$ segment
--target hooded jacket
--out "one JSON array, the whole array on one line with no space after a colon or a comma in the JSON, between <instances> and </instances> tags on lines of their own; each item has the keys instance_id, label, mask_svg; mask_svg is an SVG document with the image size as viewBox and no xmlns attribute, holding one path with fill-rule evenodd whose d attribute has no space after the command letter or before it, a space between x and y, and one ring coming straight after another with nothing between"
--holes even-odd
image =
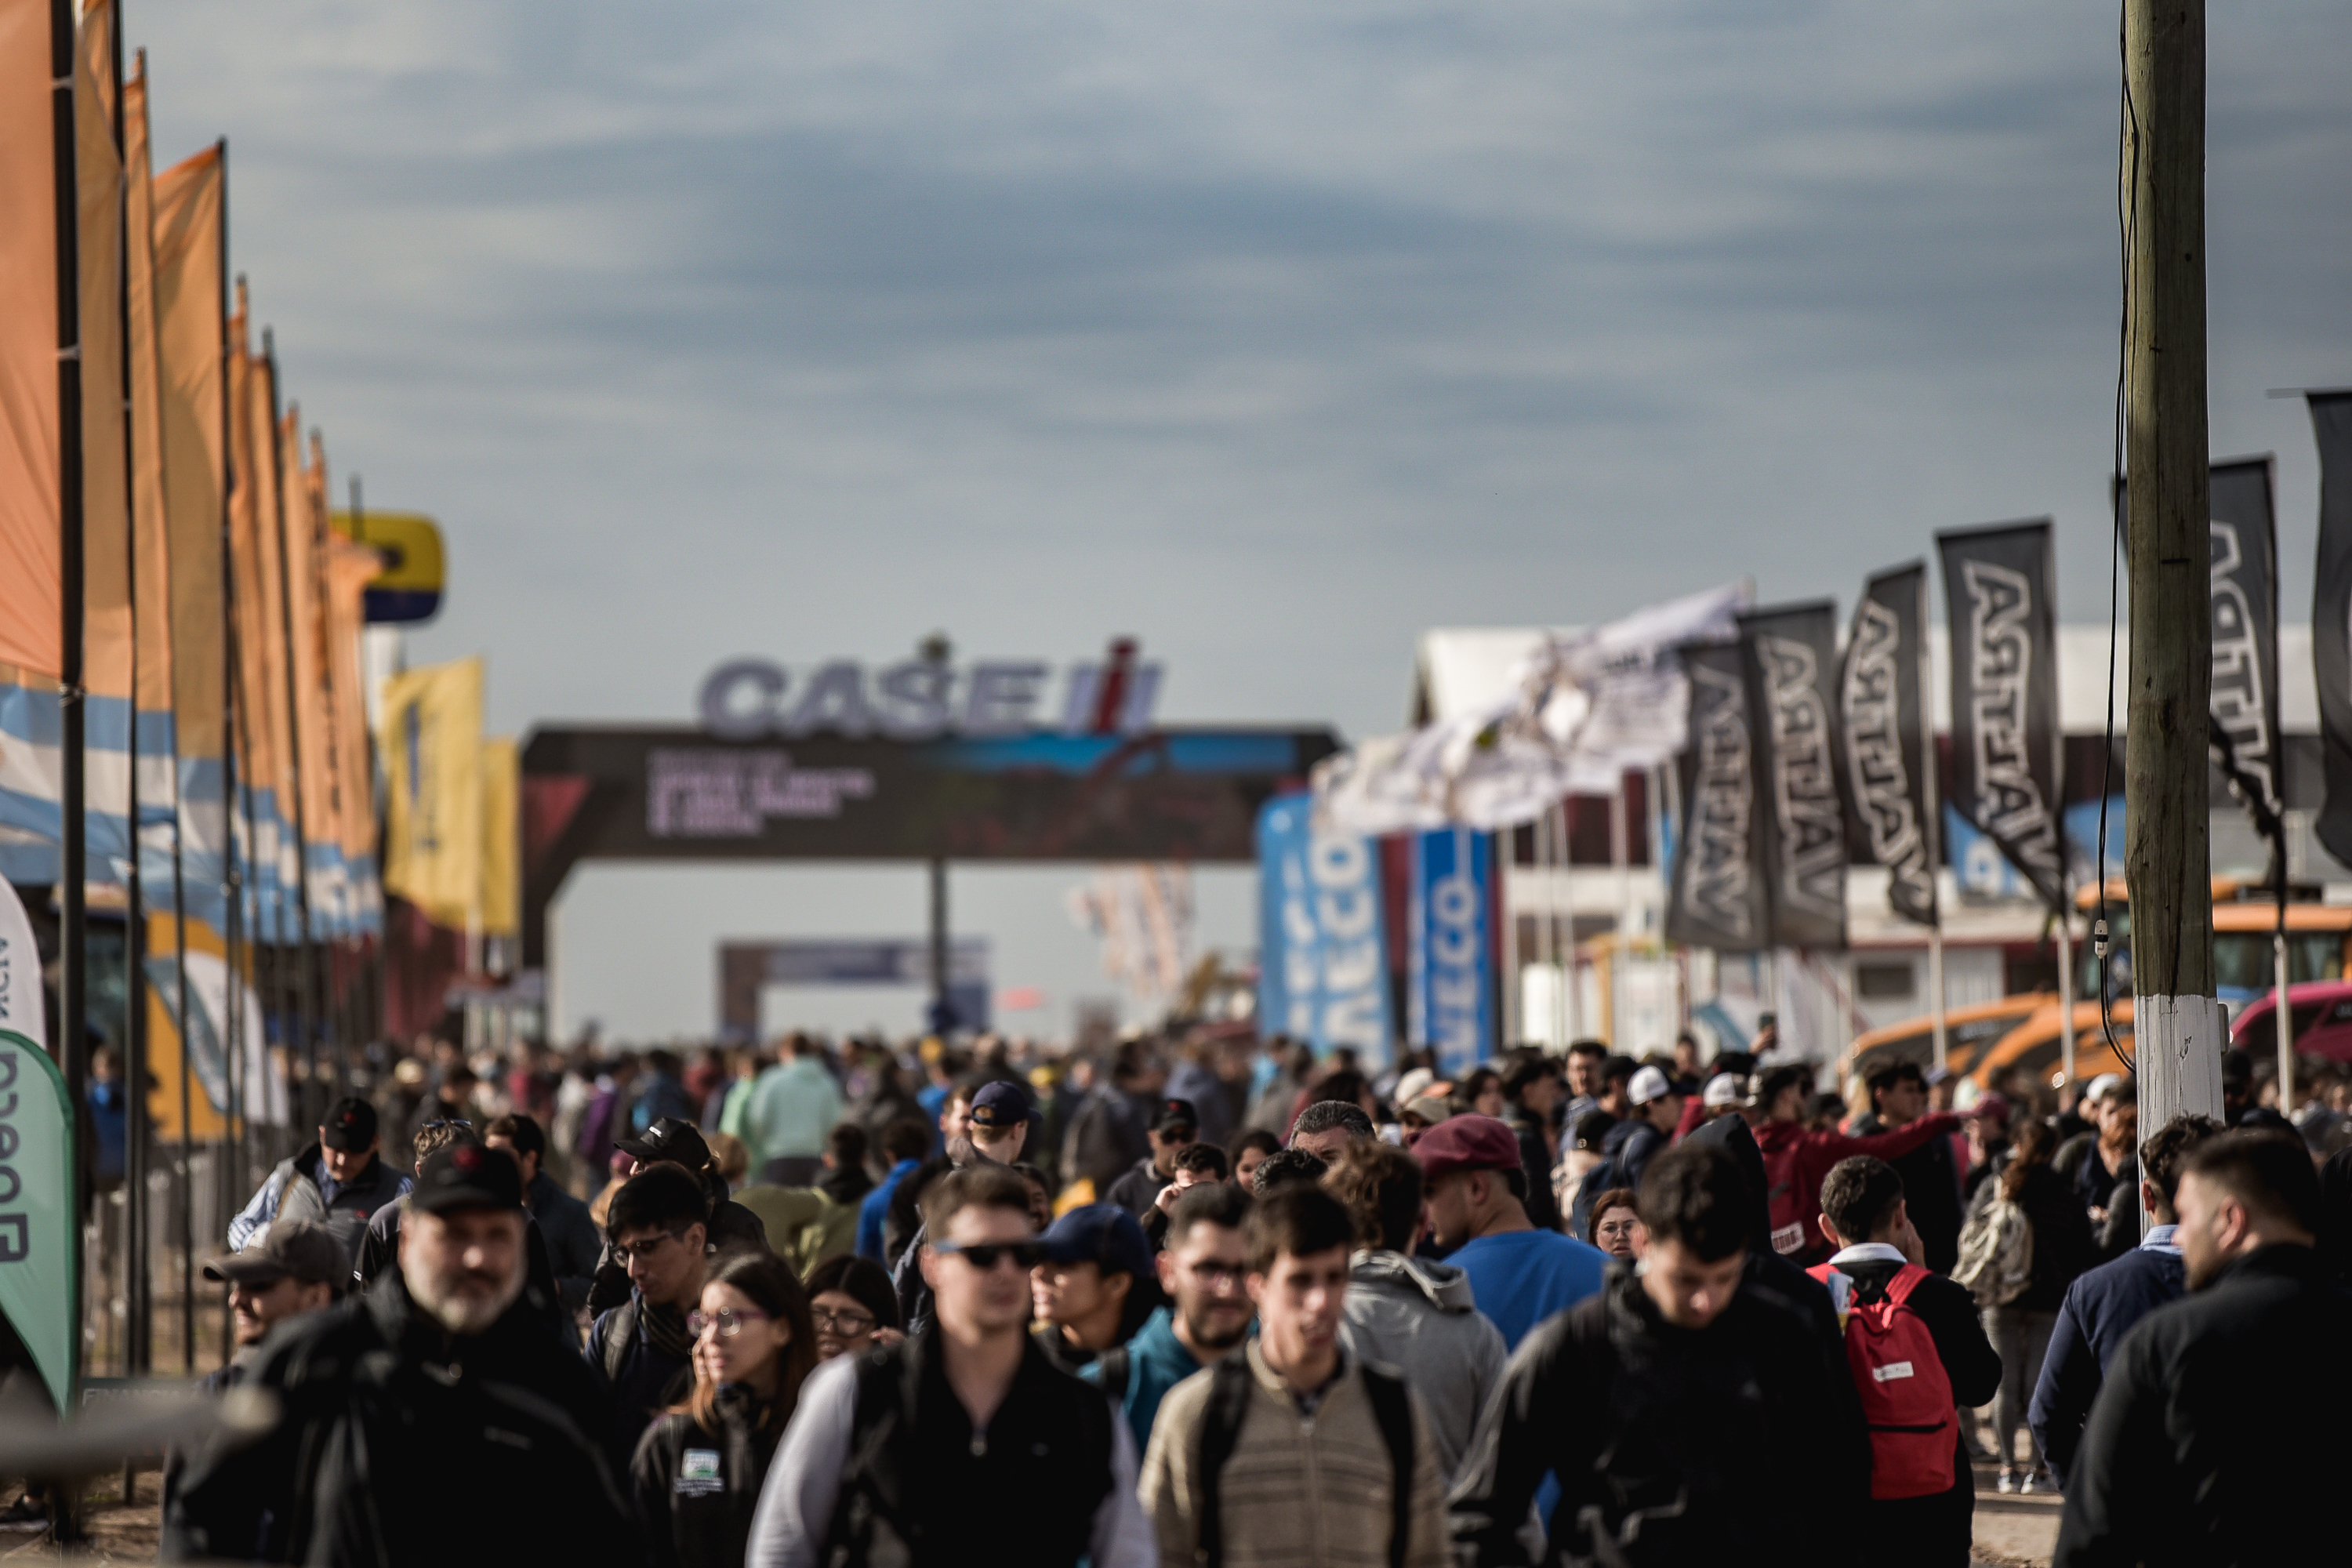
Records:
<instances>
[{"instance_id":1,"label":"hooded jacket","mask_svg":"<svg viewBox=\"0 0 2352 1568\"><path fill-rule=\"evenodd\" d=\"M480 1335L455 1336L415 1306L396 1270L365 1294L291 1321L264 1342L243 1381L275 1395L279 1415L272 1431L248 1447L239 1434L219 1433L189 1464L164 1522L163 1555L385 1568L428 1562L439 1568L505 1568L540 1560L588 1568L643 1562L628 1510L599 1449L604 1418L587 1370L543 1331L548 1304L525 1294Z\"/></svg>"},{"instance_id":2,"label":"hooded jacket","mask_svg":"<svg viewBox=\"0 0 2352 1568\"><path fill-rule=\"evenodd\" d=\"M631 1474L638 1516L645 1529L646 1554L653 1568L740 1568L746 1557L752 1520L765 1476L787 1420L744 1384L727 1384L719 1391L713 1410L720 1430L709 1433L688 1413L665 1414L646 1429L636 1447Z\"/></svg>"},{"instance_id":3,"label":"hooded jacket","mask_svg":"<svg viewBox=\"0 0 2352 1568\"><path fill-rule=\"evenodd\" d=\"M1630 1268L1618 1266L1602 1291L1534 1330L1511 1361L1500 1394L1483 1420L1451 1502L1457 1560L1468 1568L1527 1562L1519 1533L1546 1470L1558 1474L1562 1496L1548 1524L1547 1563L1622 1568L1719 1562L1816 1567L1858 1562L1864 1539L1844 1531L1772 1527L1801 1505L1807 1519L1856 1520L1868 1495L1868 1449L1843 1364L1832 1365L1811 1324L1777 1295L1745 1286L1705 1330L1682 1330L1664 1322Z\"/></svg>"},{"instance_id":4,"label":"hooded jacket","mask_svg":"<svg viewBox=\"0 0 2352 1568\"><path fill-rule=\"evenodd\" d=\"M1419 1397L1442 1480L1451 1488L1489 1397L1500 1386L1507 1360L1502 1335L1492 1321L1477 1310L1468 1277L1459 1268L1385 1249L1357 1252L1353 1258L1340 1339L1349 1353L1365 1362L1393 1368Z\"/></svg>"}]
</instances>

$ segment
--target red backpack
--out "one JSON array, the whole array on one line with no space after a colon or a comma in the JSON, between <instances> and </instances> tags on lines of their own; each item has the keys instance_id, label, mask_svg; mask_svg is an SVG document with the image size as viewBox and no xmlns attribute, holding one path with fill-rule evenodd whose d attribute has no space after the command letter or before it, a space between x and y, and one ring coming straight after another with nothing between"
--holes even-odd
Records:
<instances>
[{"instance_id":1,"label":"red backpack","mask_svg":"<svg viewBox=\"0 0 2352 1568\"><path fill-rule=\"evenodd\" d=\"M1926 1268L1907 1263L1892 1279L1877 1301L1841 1301L1847 1353L1872 1442L1872 1498L1893 1500L1940 1494L1955 1484L1956 1417L1950 1384L1927 1323L1907 1304L1912 1291L1929 1275ZM1836 1268L1826 1263L1807 1271L1826 1286Z\"/></svg>"}]
</instances>

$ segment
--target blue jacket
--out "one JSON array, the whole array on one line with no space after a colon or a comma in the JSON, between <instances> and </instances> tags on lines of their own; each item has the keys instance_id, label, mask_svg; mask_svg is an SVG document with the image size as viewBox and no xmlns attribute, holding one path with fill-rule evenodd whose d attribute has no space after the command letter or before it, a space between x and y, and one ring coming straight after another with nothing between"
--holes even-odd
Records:
<instances>
[{"instance_id":1,"label":"blue jacket","mask_svg":"<svg viewBox=\"0 0 2352 1568\"><path fill-rule=\"evenodd\" d=\"M891 1260L885 1257L885 1228L890 1203L900 1180L923 1163L914 1159L901 1159L894 1164L879 1184L862 1200L856 1235L855 1248L856 1256L887 1266Z\"/></svg>"},{"instance_id":2,"label":"blue jacket","mask_svg":"<svg viewBox=\"0 0 2352 1568\"><path fill-rule=\"evenodd\" d=\"M2152 1310L2186 1295L2185 1265L2173 1240L2174 1226L2154 1226L2137 1249L2079 1276L2067 1289L2055 1322L2027 1417L2035 1441L2063 1487L2108 1364L2127 1332Z\"/></svg>"},{"instance_id":3,"label":"blue jacket","mask_svg":"<svg viewBox=\"0 0 2352 1568\"><path fill-rule=\"evenodd\" d=\"M1136 1437L1139 1452L1147 1451L1158 1408L1170 1390L1202 1367L1174 1333L1171 1310L1164 1305L1153 1311L1125 1346L1129 1362L1125 1390L1118 1404ZM1100 1385L1105 1357L1097 1356L1076 1372L1083 1380Z\"/></svg>"}]
</instances>

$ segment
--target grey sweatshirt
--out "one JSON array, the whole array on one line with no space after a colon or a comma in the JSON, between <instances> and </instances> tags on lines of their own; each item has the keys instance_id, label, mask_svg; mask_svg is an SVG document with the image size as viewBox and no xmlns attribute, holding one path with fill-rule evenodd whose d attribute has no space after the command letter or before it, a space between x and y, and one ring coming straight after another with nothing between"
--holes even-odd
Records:
<instances>
[{"instance_id":1,"label":"grey sweatshirt","mask_svg":"<svg viewBox=\"0 0 2352 1568\"><path fill-rule=\"evenodd\" d=\"M1450 1489L1488 1398L1500 1388L1507 1359L1503 1337L1492 1322L1476 1310L1468 1277L1458 1268L1388 1250L1355 1253L1341 1335L1350 1354L1399 1372L1422 1402L1442 1476Z\"/></svg>"}]
</instances>

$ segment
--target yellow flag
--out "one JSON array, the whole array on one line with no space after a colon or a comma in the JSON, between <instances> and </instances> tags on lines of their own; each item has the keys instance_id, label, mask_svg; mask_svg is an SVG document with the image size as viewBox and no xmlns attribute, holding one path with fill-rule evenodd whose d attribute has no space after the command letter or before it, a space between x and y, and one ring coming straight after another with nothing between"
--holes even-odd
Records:
<instances>
[{"instance_id":1,"label":"yellow flag","mask_svg":"<svg viewBox=\"0 0 2352 1568\"><path fill-rule=\"evenodd\" d=\"M387 780L384 889L415 903L435 923L456 930L479 919L484 842L482 737L483 663L478 657L405 671L386 681L377 741Z\"/></svg>"},{"instance_id":2,"label":"yellow flag","mask_svg":"<svg viewBox=\"0 0 2352 1568\"><path fill-rule=\"evenodd\" d=\"M52 119L51 16L48 5L33 0L0 2L0 278L7 280L5 307L0 307L0 661L55 678L62 668L59 370L57 310L56 153Z\"/></svg>"},{"instance_id":3,"label":"yellow flag","mask_svg":"<svg viewBox=\"0 0 2352 1568\"><path fill-rule=\"evenodd\" d=\"M134 580L136 616L136 708L144 714L170 713L173 707L174 678L170 615L172 605L171 552L167 522L160 358L158 353L153 230L154 210L143 56L141 71L125 81L121 106L126 180L124 247L127 269Z\"/></svg>"},{"instance_id":4,"label":"yellow flag","mask_svg":"<svg viewBox=\"0 0 2352 1568\"><path fill-rule=\"evenodd\" d=\"M207 763L211 787L196 793L217 802L225 702L224 600L220 546L227 479L224 426L225 289L223 268L224 151L216 145L182 162L154 179L152 222L161 435L170 562L173 700L181 757Z\"/></svg>"},{"instance_id":5,"label":"yellow flag","mask_svg":"<svg viewBox=\"0 0 2352 1568\"><path fill-rule=\"evenodd\" d=\"M483 774L481 811L484 833L480 926L486 935L509 937L520 935L519 812L520 754L517 742L509 736L487 740L482 747Z\"/></svg>"}]
</instances>

